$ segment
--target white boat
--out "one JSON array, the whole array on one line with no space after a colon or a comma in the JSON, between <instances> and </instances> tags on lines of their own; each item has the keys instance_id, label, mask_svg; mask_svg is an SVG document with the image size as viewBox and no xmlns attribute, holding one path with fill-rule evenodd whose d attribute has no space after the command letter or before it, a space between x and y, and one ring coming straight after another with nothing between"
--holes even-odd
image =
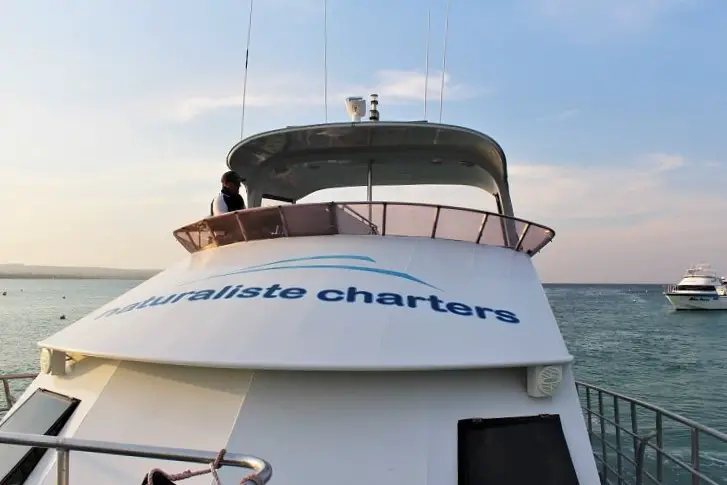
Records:
<instances>
[{"instance_id":1,"label":"white boat","mask_svg":"<svg viewBox=\"0 0 727 485\"><path fill-rule=\"evenodd\" d=\"M701 263L690 267L676 285L670 285L665 289L664 294L676 310L727 310L727 286L725 286L725 279L719 277L709 264Z\"/></svg>"},{"instance_id":2,"label":"white boat","mask_svg":"<svg viewBox=\"0 0 727 485\"><path fill-rule=\"evenodd\" d=\"M184 461L250 467L245 483L261 485L269 480L274 465L276 483L380 485L581 484L615 483L616 475L643 476L645 450L660 441L662 421L679 417L652 406L657 434L641 433L654 425L627 414L644 404L574 380L572 362L531 259L554 238L550 228L514 217L504 152L489 136L461 127L429 122L345 122L287 128L249 137L231 149L227 164L247 181L248 209L198 221L173 232L190 254L170 268L39 343L41 371L17 399L10 398L9 381L27 376L0 376L12 406L0 425L0 484L135 485L157 467L180 481ZM497 213L430 204L372 201L376 185L454 184L474 186L496 198ZM296 204L299 199L322 188L368 185L367 201ZM226 467L219 470L219 482L238 483L246 472ZM692 427L697 448L700 436L714 436L727 442L727 436L705 427ZM289 204L262 208L263 198L285 201ZM658 455L659 474L671 456L666 450ZM184 483L210 484L210 477L195 476ZM168 483L158 471L149 481L155 484Z\"/></svg>"}]
</instances>

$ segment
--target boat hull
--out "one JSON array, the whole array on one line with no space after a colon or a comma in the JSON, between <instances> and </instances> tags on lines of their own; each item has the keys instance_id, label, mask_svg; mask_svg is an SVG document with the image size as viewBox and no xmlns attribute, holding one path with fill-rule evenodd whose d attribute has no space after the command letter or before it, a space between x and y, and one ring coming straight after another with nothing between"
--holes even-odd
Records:
<instances>
[{"instance_id":1,"label":"boat hull","mask_svg":"<svg viewBox=\"0 0 727 485\"><path fill-rule=\"evenodd\" d=\"M665 293L666 297L673 306L675 310L727 310L727 296L713 295L685 294L675 293Z\"/></svg>"}]
</instances>

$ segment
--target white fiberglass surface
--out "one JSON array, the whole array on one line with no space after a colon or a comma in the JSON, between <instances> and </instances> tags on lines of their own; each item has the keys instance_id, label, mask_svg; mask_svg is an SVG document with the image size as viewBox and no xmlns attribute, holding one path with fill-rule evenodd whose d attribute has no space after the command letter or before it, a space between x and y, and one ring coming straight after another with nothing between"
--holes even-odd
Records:
<instances>
[{"instance_id":1,"label":"white fiberglass surface","mask_svg":"<svg viewBox=\"0 0 727 485\"><path fill-rule=\"evenodd\" d=\"M527 255L503 248L424 238L348 236L323 236L248 242L197 253L45 340L42 346L114 359L229 368L299 370L390 370L484 368L570 362L570 357L533 264Z\"/></svg>"},{"instance_id":2,"label":"white fiberglass surface","mask_svg":"<svg viewBox=\"0 0 727 485\"><path fill-rule=\"evenodd\" d=\"M220 370L128 363L121 363L90 409L78 417L82 421L74 432L65 434L84 439L219 451L225 446L248 387L251 373L243 371ZM189 468L197 468L194 464L85 453L72 453L70 461L70 483L82 485L98 484L113 485L139 484L147 472L156 466L173 474ZM209 483L209 475L185 480L184 484L197 485ZM55 485L55 470L52 466L40 484Z\"/></svg>"},{"instance_id":3,"label":"white fiberglass surface","mask_svg":"<svg viewBox=\"0 0 727 485\"><path fill-rule=\"evenodd\" d=\"M314 483L322 485L354 485L415 483L436 485L457 483L457 422L462 419L559 414L573 463L581 485L597 485L598 477L570 369L565 370L564 383L553 398L535 399L525 393L525 369L421 372L312 372L227 370L122 362L105 385L92 390L79 379L77 387L65 385L65 394L85 397L86 408L77 410L73 425L62 434L81 438L151 445L248 453L270 461L274 469L273 483ZM173 474L196 465L174 462L82 453L71 454L71 483L117 485L139 483L151 468L158 467ZM49 454L27 484L55 484L54 454ZM226 468L221 471L222 483L236 483L246 471ZM184 481L193 485L210 484L209 475ZM46 386L55 391L53 383L62 381L51 377ZM100 393L95 399L87 393Z\"/></svg>"},{"instance_id":4,"label":"white fiberglass surface","mask_svg":"<svg viewBox=\"0 0 727 485\"><path fill-rule=\"evenodd\" d=\"M277 372L256 372L227 449L252 451L273 463L275 482L294 483L314 482L321 485L367 485L373 483L385 484L454 485L457 481L457 423L459 419L559 414L574 465L581 485L599 485L590 444L570 371L565 372L566 383L553 399L533 399L525 393L524 369L494 370L474 371L369 373ZM241 473L229 470L222 476L232 483L241 478Z\"/></svg>"}]
</instances>

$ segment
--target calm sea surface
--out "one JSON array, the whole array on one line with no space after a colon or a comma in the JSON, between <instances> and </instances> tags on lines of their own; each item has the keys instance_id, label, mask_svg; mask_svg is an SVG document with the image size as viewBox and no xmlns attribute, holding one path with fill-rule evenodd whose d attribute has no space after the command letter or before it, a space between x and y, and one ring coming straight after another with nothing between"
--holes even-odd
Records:
<instances>
[{"instance_id":1,"label":"calm sea surface","mask_svg":"<svg viewBox=\"0 0 727 485\"><path fill-rule=\"evenodd\" d=\"M672 312L658 285L548 285L546 290L570 351L576 358L575 370L578 379L606 387L631 396L644 399L717 429L727 432L727 349L722 338L727 332L727 312ZM0 280L0 291L7 290L7 296L0 296L0 373L33 372L38 370L37 342L140 283L136 281L86 280ZM705 440L702 449L703 466L713 478L727 484L727 451ZM670 450L689 462L689 442L678 437L671 439L668 435L664 441ZM66 320L58 319L64 313Z\"/></svg>"}]
</instances>

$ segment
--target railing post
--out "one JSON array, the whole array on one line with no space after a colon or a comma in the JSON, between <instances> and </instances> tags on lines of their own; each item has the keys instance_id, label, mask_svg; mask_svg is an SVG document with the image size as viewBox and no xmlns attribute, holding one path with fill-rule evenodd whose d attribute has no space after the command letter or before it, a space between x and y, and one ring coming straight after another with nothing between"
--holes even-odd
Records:
<instances>
[{"instance_id":1,"label":"railing post","mask_svg":"<svg viewBox=\"0 0 727 485\"><path fill-rule=\"evenodd\" d=\"M616 450L618 477L618 484L623 485L624 482L622 477L623 475L622 447L621 440L621 427L619 405L619 401L617 396L613 396L614 417L616 438Z\"/></svg>"},{"instance_id":2,"label":"railing post","mask_svg":"<svg viewBox=\"0 0 727 485\"><path fill-rule=\"evenodd\" d=\"M519 238L515 247L515 251L519 251L522 249L522 245L525 238L530 228L530 223L527 223L522 233L519 237Z\"/></svg>"},{"instance_id":3,"label":"railing post","mask_svg":"<svg viewBox=\"0 0 727 485\"><path fill-rule=\"evenodd\" d=\"M694 471L699 472L700 465L699 454L699 429L691 429L691 466ZM699 485L700 481L700 476L696 473L692 473L692 485Z\"/></svg>"},{"instance_id":4,"label":"railing post","mask_svg":"<svg viewBox=\"0 0 727 485\"><path fill-rule=\"evenodd\" d=\"M593 418L592 411L591 388L586 386L586 403L588 419L588 423L587 424L589 435L593 435Z\"/></svg>"},{"instance_id":5,"label":"railing post","mask_svg":"<svg viewBox=\"0 0 727 485\"><path fill-rule=\"evenodd\" d=\"M663 417L661 412L657 411L656 414L656 437L658 450L656 452L656 460L657 458L656 467L657 465L656 473L658 482L661 483L663 482L663 455L660 450L664 449L663 442Z\"/></svg>"},{"instance_id":6,"label":"railing post","mask_svg":"<svg viewBox=\"0 0 727 485\"><path fill-rule=\"evenodd\" d=\"M69 485L69 464L70 452L68 449L58 448L57 451L57 485Z\"/></svg>"},{"instance_id":7,"label":"railing post","mask_svg":"<svg viewBox=\"0 0 727 485\"><path fill-rule=\"evenodd\" d=\"M431 238L435 238L439 220L441 210L441 206L437 206L436 209L435 217L432 228L431 234Z\"/></svg>"},{"instance_id":8,"label":"railing post","mask_svg":"<svg viewBox=\"0 0 727 485\"><path fill-rule=\"evenodd\" d=\"M604 414L603 391L599 389L598 392L599 421L600 425L600 434L602 449L602 459L603 477L606 482L608 482L607 449L606 440L606 435Z\"/></svg>"},{"instance_id":9,"label":"railing post","mask_svg":"<svg viewBox=\"0 0 727 485\"><path fill-rule=\"evenodd\" d=\"M635 485L642 485L643 479L643 472L644 458L646 446L649 440L656 436L657 436L656 432L642 438L641 438L637 449L636 460L636 471L635 469L636 476L636 480Z\"/></svg>"},{"instance_id":10,"label":"railing post","mask_svg":"<svg viewBox=\"0 0 727 485\"><path fill-rule=\"evenodd\" d=\"M9 410L13 405L9 383L7 379L2 379L4 393L7 406Z\"/></svg>"},{"instance_id":11,"label":"railing post","mask_svg":"<svg viewBox=\"0 0 727 485\"><path fill-rule=\"evenodd\" d=\"M636 458L638 447L639 441L636 436L638 435L638 421L637 419L638 415L638 411L635 403L631 401L630 405L631 425L633 436L633 444L634 458Z\"/></svg>"}]
</instances>

